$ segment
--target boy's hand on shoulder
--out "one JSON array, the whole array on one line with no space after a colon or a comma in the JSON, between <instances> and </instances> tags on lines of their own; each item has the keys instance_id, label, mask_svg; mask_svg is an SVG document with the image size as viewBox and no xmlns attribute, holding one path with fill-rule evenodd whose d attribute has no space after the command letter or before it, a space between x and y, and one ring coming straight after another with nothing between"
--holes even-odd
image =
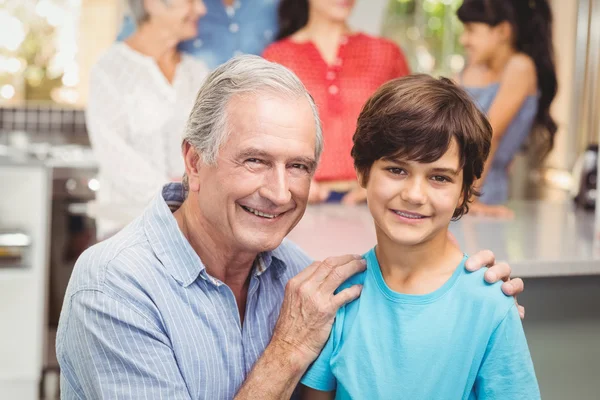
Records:
<instances>
[{"instance_id":1,"label":"boy's hand on shoulder","mask_svg":"<svg viewBox=\"0 0 600 400\"><path fill-rule=\"evenodd\" d=\"M506 295L515 297L515 303L516 301L516 296L524 291L524 284L521 278L517 278L511 279L510 276L512 271L510 266L504 262L500 262L496 263L495 255L489 250L484 250L475 254L468 259L465 264L465 268L470 271L476 271L483 267L487 267L488 269L485 273L485 280L489 283L494 283L503 280L502 290ZM521 319L525 316L525 309L516 302Z\"/></svg>"}]
</instances>

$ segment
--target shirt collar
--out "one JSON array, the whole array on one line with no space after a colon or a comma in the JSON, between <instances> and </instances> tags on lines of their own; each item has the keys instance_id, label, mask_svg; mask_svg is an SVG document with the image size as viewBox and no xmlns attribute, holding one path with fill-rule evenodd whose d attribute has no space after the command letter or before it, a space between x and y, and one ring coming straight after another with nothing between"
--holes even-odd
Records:
<instances>
[{"instance_id":1,"label":"shirt collar","mask_svg":"<svg viewBox=\"0 0 600 400\"><path fill-rule=\"evenodd\" d=\"M169 183L164 186L160 194L156 196L144 213L144 221L145 231L151 246L157 257L176 281L185 287L191 285L199 276L216 286L224 284L208 274L201 260L181 231L177 222L172 213L180 207L185 198L184 190L181 183ZM263 252L258 255L253 271L254 276L261 276L273 265L277 265L278 270L286 267L282 258L277 257L276 249L271 252Z\"/></svg>"}]
</instances>

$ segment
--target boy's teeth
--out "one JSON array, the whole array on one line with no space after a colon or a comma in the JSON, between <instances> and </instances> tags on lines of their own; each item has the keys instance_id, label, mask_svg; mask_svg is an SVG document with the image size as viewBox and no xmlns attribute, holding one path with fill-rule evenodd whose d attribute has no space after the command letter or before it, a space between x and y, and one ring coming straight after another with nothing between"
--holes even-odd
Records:
<instances>
[{"instance_id":1,"label":"boy's teeth","mask_svg":"<svg viewBox=\"0 0 600 400\"><path fill-rule=\"evenodd\" d=\"M251 208L250 207L246 207L244 206L245 209L250 212L258 216L271 219L276 217L276 215L267 214Z\"/></svg>"},{"instance_id":2,"label":"boy's teeth","mask_svg":"<svg viewBox=\"0 0 600 400\"><path fill-rule=\"evenodd\" d=\"M404 213L399 211L395 211L395 213L401 216L408 218L415 219L419 219L423 218L423 216L411 214Z\"/></svg>"}]
</instances>

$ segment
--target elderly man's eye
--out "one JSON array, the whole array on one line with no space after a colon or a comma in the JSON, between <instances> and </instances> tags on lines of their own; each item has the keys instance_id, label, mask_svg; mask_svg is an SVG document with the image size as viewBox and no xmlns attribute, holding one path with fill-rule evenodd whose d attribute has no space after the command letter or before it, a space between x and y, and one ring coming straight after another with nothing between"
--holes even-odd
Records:
<instances>
[{"instance_id":1,"label":"elderly man's eye","mask_svg":"<svg viewBox=\"0 0 600 400\"><path fill-rule=\"evenodd\" d=\"M309 167L307 165L301 164L293 164L292 167L297 169L306 170L304 171L309 171Z\"/></svg>"},{"instance_id":2,"label":"elderly man's eye","mask_svg":"<svg viewBox=\"0 0 600 400\"><path fill-rule=\"evenodd\" d=\"M262 161L256 158L250 158L246 160L246 162L253 163L262 163Z\"/></svg>"}]
</instances>

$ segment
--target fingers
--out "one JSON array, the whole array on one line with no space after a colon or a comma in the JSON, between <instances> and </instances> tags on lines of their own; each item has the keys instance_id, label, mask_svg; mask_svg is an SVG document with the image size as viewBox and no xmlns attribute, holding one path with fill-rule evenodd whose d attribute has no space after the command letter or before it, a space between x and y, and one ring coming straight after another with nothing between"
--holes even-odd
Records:
<instances>
[{"instance_id":1,"label":"fingers","mask_svg":"<svg viewBox=\"0 0 600 400\"><path fill-rule=\"evenodd\" d=\"M316 270L320 265L321 263L320 261L316 261L311 264L299 272L293 279L299 282L303 282L309 278Z\"/></svg>"},{"instance_id":2,"label":"fingers","mask_svg":"<svg viewBox=\"0 0 600 400\"><path fill-rule=\"evenodd\" d=\"M525 317L525 309L524 307L517 304L517 308L521 319L524 319Z\"/></svg>"},{"instance_id":3,"label":"fingers","mask_svg":"<svg viewBox=\"0 0 600 400\"><path fill-rule=\"evenodd\" d=\"M524 289L524 283L522 279L518 278L514 278L506 282L502 285L502 290L506 295L511 296L516 296L522 293Z\"/></svg>"},{"instance_id":4,"label":"fingers","mask_svg":"<svg viewBox=\"0 0 600 400\"><path fill-rule=\"evenodd\" d=\"M354 285L341 291L336 295L335 295L333 299L333 303L336 309L341 307L350 302L358 298L362 290L362 285Z\"/></svg>"},{"instance_id":5,"label":"fingers","mask_svg":"<svg viewBox=\"0 0 600 400\"><path fill-rule=\"evenodd\" d=\"M490 267L485 273L485 280L489 283L494 283L500 280L507 281L509 280L511 272L510 266L507 263L501 262Z\"/></svg>"},{"instance_id":6,"label":"fingers","mask_svg":"<svg viewBox=\"0 0 600 400\"><path fill-rule=\"evenodd\" d=\"M489 250L483 250L470 257L465 264L466 269L470 271L475 271L486 265L495 265L495 257L494 253Z\"/></svg>"},{"instance_id":7,"label":"fingers","mask_svg":"<svg viewBox=\"0 0 600 400\"><path fill-rule=\"evenodd\" d=\"M334 271L338 268L351 262L356 261L362 260L362 257L359 255L342 255L344 256L329 257L320 263L311 275L310 279L317 287Z\"/></svg>"},{"instance_id":8,"label":"fingers","mask_svg":"<svg viewBox=\"0 0 600 400\"><path fill-rule=\"evenodd\" d=\"M332 268L329 274L326 279L322 281L321 288L326 292L333 293L337 288L349 278L354 275L365 270L366 268L366 260L362 259L358 260L354 260L345 264Z\"/></svg>"}]
</instances>

